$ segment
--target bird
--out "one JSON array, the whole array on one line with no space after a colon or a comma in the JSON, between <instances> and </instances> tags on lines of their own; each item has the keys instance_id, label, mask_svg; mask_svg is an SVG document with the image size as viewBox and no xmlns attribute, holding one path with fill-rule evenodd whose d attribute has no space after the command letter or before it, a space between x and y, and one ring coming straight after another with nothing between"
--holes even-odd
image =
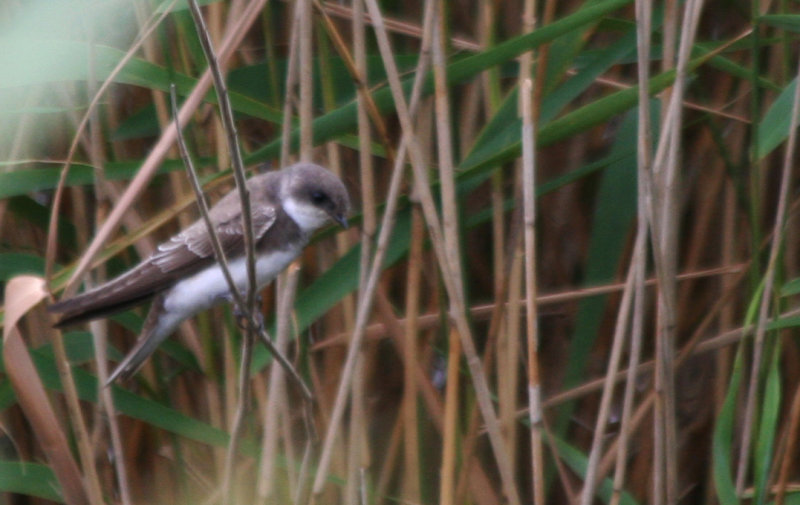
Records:
<instances>
[{"instance_id":1,"label":"bird","mask_svg":"<svg viewBox=\"0 0 800 505\"><path fill-rule=\"evenodd\" d=\"M135 344L109 377L107 383L132 377L156 349L183 321L208 308L233 299L219 263L215 259L211 238L204 220L200 219L159 246L153 254L125 273L82 294L51 304L48 308L49 312L61 314L54 326L59 328L106 316L152 300L149 312ZM341 179L328 169L314 163L303 162L255 176L247 179L254 235L256 283L259 290L265 287L301 253L315 230L332 221L347 229L350 204L348 193ZM242 293L248 288L247 264L239 193L235 188L219 200L209 211L210 220L219 238L235 284Z\"/></svg>"}]
</instances>

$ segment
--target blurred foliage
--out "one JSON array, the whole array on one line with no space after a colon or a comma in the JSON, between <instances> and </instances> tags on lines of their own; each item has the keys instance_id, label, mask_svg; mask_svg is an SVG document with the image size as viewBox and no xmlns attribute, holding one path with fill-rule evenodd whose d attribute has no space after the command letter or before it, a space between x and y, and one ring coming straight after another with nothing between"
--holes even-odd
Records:
<instances>
[{"instance_id":1,"label":"blurred foliage","mask_svg":"<svg viewBox=\"0 0 800 505\"><path fill-rule=\"evenodd\" d=\"M516 169L522 151L518 85L520 55L534 50L547 65L537 81L537 238L541 384L546 407L548 503L566 503L584 480L600 388L561 401L557 396L604 376L620 297L636 231L638 145L637 30L632 0L554 2L554 19L528 34L522 28L523 2L471 1L447 4L447 85L456 169L463 278L472 325L501 417L522 499L531 502L529 418L515 413L527 406L525 339L508 319L493 330L490 309L509 300L514 238L521 234ZM792 338L800 321L791 311L800 290L796 184L791 189L773 293L763 293L768 241L774 231L780 169L789 132L795 85L799 16L788 11L794 4L777 3L758 13L748 2L706 3L692 49L683 115L677 261L681 274L707 273L679 278L675 349L684 349L699 327L709 344L676 370L677 482L680 503L771 503L780 489L788 490L784 503L800 503L797 451L797 345ZM0 8L0 287L21 273L44 275L49 215L73 137L79 145L64 182L53 287L59 289L96 231L138 170L168 121L168 88L173 83L182 101L191 93L206 66L189 13L180 2L5 2ZM438 503L445 373L451 327L441 272L427 242L419 258L412 257L417 200L408 183L400 204L364 349L361 388L365 401L364 491L369 503ZM123 434L130 481L136 503L196 503L217 493L234 409L239 333L227 308L214 308L167 342L132 383L111 386ZM317 235L302 260L301 284L294 304L292 357L317 397L312 423L325 432L352 323L366 237L353 230L335 237L329 229ZM390 147L373 137L374 182L362 180L355 81L315 10L313 84L315 160L340 171L357 205L353 223L363 223L362 195L370 193L383 213L391 168L387 147L397 148L401 135L383 61L369 27L366 86L386 123ZM292 35L293 3L269 2L228 65L230 91L246 161L255 171L278 166L285 109L287 72ZM180 159L166 159L102 256L109 276L125 270L197 215L182 204L191 197ZM0 503L64 502L60 488L20 407L2 362L0 370ZM476 423L475 396L464 365L458 408L458 503L503 503L489 446ZM99 414L94 340L88 331L72 331L63 334L108 502L119 502L104 417ZM253 361L254 408L248 416L237 481L242 504L255 501L271 356L260 346ZM296 490L306 440L300 397L291 387L283 402L274 499L288 499ZM419 58L423 5L419 2L381 2L392 22L392 44L406 94L410 92ZM216 117L216 93L210 91L184 132L207 182L229 172ZM631 436L619 504L652 502L653 418L648 412ZM676 72L663 64L665 26L686 29L662 3L654 3L649 103L656 138L664 116L664 96L675 89ZM53 359L51 319L38 307L22 326L36 369L56 405L63 403L61 380ZM430 167L430 186L438 193L433 70L424 76L423 105L415 120ZM109 360L119 360L143 322L141 308L116 315L109 326ZM322 503L345 503L349 433L343 433ZM752 335L762 297L773 300L763 356L755 383L751 383ZM402 335L410 321L409 298L419 301L416 363L404 361ZM204 10L217 42L237 3L208 1ZM653 360L657 324L654 291L649 291L643 360ZM151 16L172 9L140 48L128 53ZM333 21L352 52L350 13L332 9ZM595 493L605 504L613 500L613 471L606 468ZM755 385L757 402L753 426L742 422L746 390ZM622 392L618 388L607 446L618 439ZM418 403L412 431L400 405L410 390ZM651 375L639 375L636 400L640 406L653 388ZM504 366L498 354L514 338L520 358ZM421 288L409 294L411 264L421 260ZM273 329L275 295L267 289L262 307ZM300 120L291 112L291 150L297 150ZM88 109L101 82L112 79L94 111ZM418 453L420 468L405 463L406 445ZM745 427L752 429L752 448L740 453ZM743 456L749 462L742 489L736 489ZM418 384L407 385L404 366L416 370ZM73 440L73 422L64 414L61 424ZM92 114L89 129L75 130L87 112ZM125 56L132 56L117 74L112 71Z\"/></svg>"}]
</instances>

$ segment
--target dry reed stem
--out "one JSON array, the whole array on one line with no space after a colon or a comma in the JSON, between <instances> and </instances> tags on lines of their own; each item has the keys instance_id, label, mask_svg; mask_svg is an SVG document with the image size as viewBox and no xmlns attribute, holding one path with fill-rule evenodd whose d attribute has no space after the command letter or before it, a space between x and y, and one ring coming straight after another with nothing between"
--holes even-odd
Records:
<instances>
[{"instance_id":1,"label":"dry reed stem","mask_svg":"<svg viewBox=\"0 0 800 505\"><path fill-rule=\"evenodd\" d=\"M645 276L648 262L646 246L649 234L648 206L651 162L652 136L649 90L652 18L652 2L637 0L635 6L637 45L637 70L639 103L637 110L637 231L636 246L631 260L634 271L633 285L634 295L630 337L630 353L623 399L623 411L621 416L613 491L610 505L618 505L625 480L628 456L629 442L633 432L631 418L634 407L636 378L641 356L646 308L645 293Z\"/></svg>"},{"instance_id":2,"label":"dry reed stem","mask_svg":"<svg viewBox=\"0 0 800 505\"><path fill-rule=\"evenodd\" d=\"M449 333L448 344L447 375L446 383L442 449L442 462L440 472L440 481L439 504L444 505L455 505L455 499L454 490L457 453L457 443L459 431L458 426L458 420L460 373L461 342L457 331L454 327Z\"/></svg>"},{"instance_id":3,"label":"dry reed stem","mask_svg":"<svg viewBox=\"0 0 800 505\"><path fill-rule=\"evenodd\" d=\"M621 499L621 491L624 487L628 455L629 443L632 433L629 427L635 399L637 377L642 351L644 327L644 319L646 310L645 291L645 273L647 265L647 252L648 226L646 216L646 204L643 198L639 198L637 204L637 236L633 254L631 260L631 267L633 271L633 311L631 319L630 346L628 367L625 379L625 390L623 396L623 408L621 416L613 491L610 505L617 505ZM640 187L644 182L640 177L638 183ZM649 103L645 102L644 107L649 107ZM638 195L644 194L639 190ZM647 114L644 119L649 119Z\"/></svg>"},{"instance_id":4,"label":"dry reed stem","mask_svg":"<svg viewBox=\"0 0 800 505\"><path fill-rule=\"evenodd\" d=\"M299 64L298 68L300 88L300 97L298 105L300 124L300 161L312 161L313 139L313 66L312 12L310 0L295 0L295 5L298 10L299 24L298 46L299 58Z\"/></svg>"},{"instance_id":5,"label":"dry reed stem","mask_svg":"<svg viewBox=\"0 0 800 505\"><path fill-rule=\"evenodd\" d=\"M521 332L521 324L523 320L524 308L528 305L524 300L522 291L524 278L523 270L524 266L523 259L524 252L522 244L518 244L512 262L508 277L508 305L505 316L498 326L497 341L497 364L496 368L498 395L498 410L503 431L511 452L512 469L516 475L516 458L520 425L517 421L516 411L518 407L520 367L521 363L520 357L522 337ZM496 286L496 292L503 293L503 286ZM499 275L505 275L504 267Z\"/></svg>"},{"instance_id":6,"label":"dry reed stem","mask_svg":"<svg viewBox=\"0 0 800 505\"><path fill-rule=\"evenodd\" d=\"M388 447L384 454L384 464L379 473L375 489L377 496L386 496L388 487L396 468L397 459L400 452L399 447L402 440L402 422L401 418L397 417L392 427L389 437Z\"/></svg>"},{"instance_id":7,"label":"dry reed stem","mask_svg":"<svg viewBox=\"0 0 800 505\"><path fill-rule=\"evenodd\" d=\"M724 192L722 226L723 248L721 256L724 263L733 263L736 257L737 235L737 210L736 193L731 181L727 181L724 187ZM717 373L714 383L714 419L722 411L729 381L730 372L733 360L733 351L726 348L715 354L715 366ZM720 310L718 327L723 331L734 327L738 316L733 305L727 304ZM721 293L729 293L735 289L735 285L731 283L729 278L723 278L720 283ZM745 129L737 129L737 136L732 140L741 142ZM711 500L713 486L709 485L708 500ZM709 475L707 480L708 484L713 484L713 475Z\"/></svg>"},{"instance_id":8,"label":"dry reed stem","mask_svg":"<svg viewBox=\"0 0 800 505\"><path fill-rule=\"evenodd\" d=\"M654 422L654 442L655 446L653 492L655 503L672 505L677 502L677 428L675 424L674 353L675 328L677 323L675 271L677 266L678 222L680 215L678 189L680 172L679 163L682 123L682 102L685 92L688 67L702 1L694 0L685 5L676 71L677 75L672 89L666 93L668 105L664 119L662 130L652 165L650 220L655 264L660 289L657 305L658 330L656 336L656 364L655 381L656 398ZM676 18L670 16L665 22L664 63L669 66L673 60L669 45L671 26L675 26Z\"/></svg>"},{"instance_id":9,"label":"dry reed stem","mask_svg":"<svg viewBox=\"0 0 800 505\"><path fill-rule=\"evenodd\" d=\"M89 503L103 503L87 495L91 492L70 449L68 439L61 426L52 403L49 398L18 326L19 322L34 307L47 297L46 282L39 277L19 275L9 280L4 290L4 306L6 310L2 335L3 342L2 357L8 382L13 388L20 408L27 419L39 445L61 487L64 500L70 505L83 505ZM4 433L8 429L3 425Z\"/></svg>"},{"instance_id":10,"label":"dry reed stem","mask_svg":"<svg viewBox=\"0 0 800 505\"><path fill-rule=\"evenodd\" d=\"M55 336L52 340L52 346L59 377L64 393L66 408L75 438L81 465L83 486L89 503L93 505L101 505L103 501L99 477L95 463L94 452L90 440L78 397L77 389L75 385L70 364L64 344L62 331L57 331Z\"/></svg>"},{"instance_id":11,"label":"dry reed stem","mask_svg":"<svg viewBox=\"0 0 800 505\"><path fill-rule=\"evenodd\" d=\"M631 314L636 275L638 270L636 263L632 262L629 266L625 288L618 309L612 343L612 347L608 361L607 369L603 384L602 394L593 432L593 439L587 462L583 488L580 501L581 505L589 505L593 502L596 485L599 479L604 476L598 472L598 466L605 436L605 428L608 424L611 404L613 397L615 382ZM638 252L644 248L644 236L640 235L637 239L635 248Z\"/></svg>"},{"instance_id":12,"label":"dry reed stem","mask_svg":"<svg viewBox=\"0 0 800 505\"><path fill-rule=\"evenodd\" d=\"M102 386L106 382L108 375L107 349L108 329L107 320L89 322L89 326L93 341L95 359L98 375L98 401L94 410L94 426L91 447L97 447L104 422L106 419L110 436L111 448L118 457L114 459L113 469L117 482L122 505L131 505L131 498L123 447L111 390ZM109 203L112 199L112 187L106 179L105 168L106 153L102 139L102 127L98 115L98 110L96 107L87 112L89 119L88 125L90 145L88 155L93 168L95 185L95 222L103 222ZM87 97L97 97L96 85L95 64L96 57L95 49L93 44L89 58L87 86ZM106 280L105 264L95 274L98 285ZM82 198L81 203L85 205L86 201Z\"/></svg>"},{"instance_id":13,"label":"dry reed stem","mask_svg":"<svg viewBox=\"0 0 800 505\"><path fill-rule=\"evenodd\" d=\"M404 130L394 163L383 217L374 256L359 299L356 320L346 359L342 370L333 410L331 414L312 490L312 500L316 500L322 491L327 475L334 444L344 410L345 404L360 348L363 342L366 327L371 310L378 279L380 275L384 259L394 225L404 170L406 148L409 142L409 134ZM422 56L419 60L411 96L411 109L415 110L420 97L427 58ZM422 55L426 55L424 38Z\"/></svg>"},{"instance_id":14,"label":"dry reed stem","mask_svg":"<svg viewBox=\"0 0 800 505\"><path fill-rule=\"evenodd\" d=\"M256 492L259 504L267 504L274 491L274 462L277 457L279 428L282 416L286 409L280 408L287 403L285 384L285 377L281 368L273 364L270 371L269 392L263 414L263 433L260 468ZM297 265L291 264L279 289L281 295L278 299L275 346L279 352L285 353L288 347L291 330L290 325L290 319L300 270Z\"/></svg>"},{"instance_id":15,"label":"dry reed stem","mask_svg":"<svg viewBox=\"0 0 800 505\"><path fill-rule=\"evenodd\" d=\"M285 93L283 107L283 117L281 133L281 144L280 165L283 167L290 165L291 149L291 141L293 110L297 97L295 96L297 83L299 78L298 61L299 36L301 19L301 7L299 2L295 2L293 12L291 29L290 30L289 51L287 59L287 67L285 85Z\"/></svg>"},{"instance_id":16,"label":"dry reed stem","mask_svg":"<svg viewBox=\"0 0 800 505\"><path fill-rule=\"evenodd\" d=\"M312 491L312 499L321 493L327 474L334 443L343 412L349 386L355 366L355 361L364 337L364 333L371 308L373 296L394 224L401 184L404 170L405 142L402 142L393 169L388 194L386 199L387 203L382 221L375 252L364 289L359 301L356 320L346 360L342 372L335 402L328 426Z\"/></svg>"},{"instance_id":17,"label":"dry reed stem","mask_svg":"<svg viewBox=\"0 0 800 505\"><path fill-rule=\"evenodd\" d=\"M613 283L611 284L538 295L535 302L540 306L559 304L576 301L586 298L620 292L624 289L625 283ZM678 280L683 281L720 276L729 277L733 275L740 276L746 270L748 263L708 269L703 269L678 275ZM477 321L491 319L498 310L512 310L512 302L501 303L481 304L473 305L469 310L470 317ZM333 346L346 345L346 333L341 333L332 336L312 346L312 351L317 352ZM419 316L417 324L421 330L436 328L441 322L440 314L436 312L429 312ZM366 328L366 338L371 339L378 339L387 337L388 331L384 323L373 323ZM521 298L513 305L514 309L526 307L526 298ZM644 285L648 287L656 286L657 281L654 277L645 280ZM406 324L406 318L398 318L400 324Z\"/></svg>"},{"instance_id":18,"label":"dry reed stem","mask_svg":"<svg viewBox=\"0 0 800 505\"><path fill-rule=\"evenodd\" d=\"M798 439L800 432L800 388L796 387L791 406L786 441L783 445L783 453L777 478L775 494L775 505L783 505L785 500L786 491L789 486L789 476L793 463L796 458L796 450Z\"/></svg>"},{"instance_id":19,"label":"dry reed stem","mask_svg":"<svg viewBox=\"0 0 800 505\"><path fill-rule=\"evenodd\" d=\"M527 350L529 419L531 426L531 466L534 503L543 505L545 501L544 450L543 448L541 390L539 366L539 343L538 310L535 302L537 293L536 216L535 200L536 184L536 139L537 101L534 96L535 88L529 73L523 73L520 87L522 126L522 176L520 180L522 184L523 208L524 261L526 304L526 334ZM530 20L527 32L536 28L533 19L535 9L535 1L527 0L525 18ZM537 83L541 86L540 72L541 66L537 66ZM530 62L522 67L529 71ZM527 53L527 58L532 58L533 54Z\"/></svg>"},{"instance_id":20,"label":"dry reed stem","mask_svg":"<svg viewBox=\"0 0 800 505\"><path fill-rule=\"evenodd\" d=\"M450 126L450 103L447 79L444 33L446 29L444 14L444 5L442 0L431 1L435 11L435 20L433 24L433 47L434 95L436 126L436 141L442 209L442 225L445 253L452 272L456 289L463 294L462 269L460 254L460 242L458 226L458 213L455 186L452 133Z\"/></svg>"},{"instance_id":21,"label":"dry reed stem","mask_svg":"<svg viewBox=\"0 0 800 505\"><path fill-rule=\"evenodd\" d=\"M444 42L445 22L443 14L444 6L441 0L429 0L427 5L434 7L433 40L434 101L435 107L436 135L437 154L441 189L443 237L445 253L458 291L463 292L461 272L457 206L455 192L452 136L450 128L450 114L449 91L447 86L446 61ZM448 339L449 350L445 408L444 435L440 487L440 504L445 505L453 505L455 498L455 479L457 452L457 442L459 430L457 416L459 401L459 370L461 350L460 340L456 330L451 328Z\"/></svg>"},{"instance_id":22,"label":"dry reed stem","mask_svg":"<svg viewBox=\"0 0 800 505\"><path fill-rule=\"evenodd\" d=\"M403 484L404 498L413 502L420 502L420 457L418 445L419 436L418 427L417 396L418 385L416 380L417 372L418 347L417 341L420 330L418 325L419 303L423 257L424 225L419 209L415 207L412 211L411 228L406 286L405 312L406 318L403 346L404 372L402 410L404 429L404 463L405 467Z\"/></svg>"},{"instance_id":23,"label":"dry reed stem","mask_svg":"<svg viewBox=\"0 0 800 505\"><path fill-rule=\"evenodd\" d=\"M108 77L97 90L87 108L86 112L77 127L69 148L53 199L49 223L45 256L45 278L50 285L52 277L52 269L57 251L58 221L57 217L59 214L68 172L77 149L78 143L82 137L82 131L88 125L89 119L106 90L113 82L115 77L121 72L124 67L135 55L138 49L147 39L169 13L172 6L177 0L173 0L159 16L153 15L125 55L111 71ZM72 294L78 289L78 283L73 281L71 290L65 292L65 296Z\"/></svg>"},{"instance_id":24,"label":"dry reed stem","mask_svg":"<svg viewBox=\"0 0 800 505\"><path fill-rule=\"evenodd\" d=\"M223 503L230 503L234 502L232 485L236 455L250 396L249 372L258 325L254 319L257 291L255 264L256 259L252 212L244 165L239 145L238 136L226 84L222 74L220 62L217 58L210 35L196 0L189 0L189 7L203 52L208 63L218 100L220 116L225 135L241 206L241 216L247 275L247 288L245 294L245 305L239 304L239 309L246 313L247 326L242 343L238 384L238 403L231 431L231 436L223 476ZM232 291L238 292L238 287L229 285ZM175 117L176 131L179 113ZM226 280L230 280L229 273ZM206 220L207 227L210 221Z\"/></svg>"},{"instance_id":25,"label":"dry reed stem","mask_svg":"<svg viewBox=\"0 0 800 505\"><path fill-rule=\"evenodd\" d=\"M347 466L347 479L345 493L345 503L355 505L359 503L361 481L359 477L369 464L368 445L366 438L369 424L367 420L365 401L366 390L364 364L364 352L362 347L361 354L357 359L351 383L350 402L350 417L348 427L346 450Z\"/></svg>"},{"instance_id":26,"label":"dry reed stem","mask_svg":"<svg viewBox=\"0 0 800 505\"><path fill-rule=\"evenodd\" d=\"M163 132L143 163L139 171L127 188L81 258L68 283L68 287L75 289L77 280L81 278L111 234L117 227L121 218L127 211L152 177L176 139L176 129L173 121ZM217 59L223 66L247 32L247 28L255 21L266 0L255 0L249 3L240 17L233 22L217 53ZM202 102L211 84L211 74L208 68L200 78L180 109L179 117L184 124Z\"/></svg>"},{"instance_id":27,"label":"dry reed stem","mask_svg":"<svg viewBox=\"0 0 800 505\"><path fill-rule=\"evenodd\" d=\"M694 331L690 338L681 350L676 361L676 366L680 366L688 357L696 353L705 352L734 343L751 331L753 327L745 327L730 331L704 341L700 341L704 336L722 308L732 301L734 292L732 289L717 301ZM545 406L549 407L556 404L571 400L600 389L603 379L597 379L586 383L570 390L553 396L545 402ZM654 365L653 360L641 364L635 369L637 374L651 370ZM623 371L616 375L618 381L625 379L627 372ZM742 272L733 284L735 287L744 277L746 272ZM791 313L781 314L781 317L788 317Z\"/></svg>"},{"instance_id":28,"label":"dry reed stem","mask_svg":"<svg viewBox=\"0 0 800 505\"><path fill-rule=\"evenodd\" d=\"M361 189L362 217L360 242L361 246L361 255L359 267L359 297L363 293L369 270L377 224L376 207L376 193L371 144L372 138L369 110L376 107L368 92L366 31L363 15L363 3L356 0L352 18L353 74L360 77L356 96L359 149L359 177ZM348 468L347 503L358 503L355 476L358 471L362 499L361 503L367 503L365 496L365 457L369 457L369 446L363 439L365 431L362 427L367 425L364 394L365 389L363 363L363 357L354 371L351 404L353 416L358 421L351 424L350 438L352 445L349 455ZM341 38L327 15L323 14L326 27L336 44ZM350 61L346 46L342 43L342 49L337 49L346 61ZM384 122L376 121L376 127L381 135L386 135ZM348 333L353 335L353 324L349 324ZM388 137L382 139L388 147Z\"/></svg>"},{"instance_id":29,"label":"dry reed stem","mask_svg":"<svg viewBox=\"0 0 800 505\"><path fill-rule=\"evenodd\" d=\"M68 418L75 434L83 474L84 490L90 503L97 504L102 503L102 493L97 466L95 464L93 454L93 437L88 428L77 398L77 389L74 385L70 361L66 353L62 331L57 331L53 341L53 349L57 367L66 399ZM106 182L103 169L103 156L101 150L97 145L100 141L100 131L97 125L97 107L89 109L84 117L88 130L87 139L79 132L75 134L72 146L76 146L79 139L84 140L84 147L93 166L93 171L96 183L97 215L102 214L104 188ZM89 54L87 92L89 96L99 96L94 90L94 54ZM98 414L103 405L113 415L113 406L109 408L110 394L99 393L101 402L94 406L94 420L101 418ZM122 493L128 498L128 489L124 474L120 474L120 466L115 466ZM104 333L95 323L91 327L94 342L104 341ZM95 345L95 355L105 366L104 355L99 355L99 350L104 350L105 345ZM75 205L85 206L86 198L82 198ZM62 170L62 180L66 177L68 167ZM102 268L98 275L102 281ZM95 427L100 428L100 424L96 422ZM81 209L84 215L89 213Z\"/></svg>"},{"instance_id":30,"label":"dry reed stem","mask_svg":"<svg viewBox=\"0 0 800 505\"><path fill-rule=\"evenodd\" d=\"M384 16L382 21L387 31L422 39L424 29L417 24ZM356 8L330 2L315 2L323 13L343 18L352 19ZM478 51L482 50L485 46L474 42L463 37L453 36L448 39L450 45L459 50ZM372 25L373 21L372 17L368 14L363 14L364 23Z\"/></svg>"},{"instance_id":31,"label":"dry reed stem","mask_svg":"<svg viewBox=\"0 0 800 505\"><path fill-rule=\"evenodd\" d=\"M493 496L490 481L483 469L478 465L471 464L469 446L465 444L462 458L464 471L460 472L461 478L457 487L456 503L462 503L462 487L469 485L476 503L483 505L497 503L497 498ZM404 362L404 366L413 366L415 372L416 384L426 406L427 416L435 428L440 434L444 434L444 408L440 400L439 392L435 390L427 371L421 364L431 361L424 356L410 363ZM405 347L405 334L403 327L407 327L407 321L398 319L394 313L394 307L384 292L380 288L376 294L376 308L383 320L392 341L399 350L402 357ZM420 233L424 235L424 224L420 217ZM469 434L476 431L477 427L468 429ZM467 440L472 441L476 437L468 435Z\"/></svg>"},{"instance_id":32,"label":"dry reed stem","mask_svg":"<svg viewBox=\"0 0 800 505\"><path fill-rule=\"evenodd\" d=\"M489 438L501 478L503 490L512 505L519 503L518 493L511 473L505 445L500 435L499 425L492 402L490 391L477 354L469 325L466 320L463 293L456 285L460 280L460 272L448 262L441 226L425 172L418 142L414 134L406 101L400 84L399 75L385 28L382 23L380 10L375 0L367 0L368 10L373 18L380 53L383 59L395 105L404 135L409 134L409 149L414 179L415 189L422 205L422 209L437 259L443 274L442 278L451 304L450 317L454 319L473 382L478 403L489 431Z\"/></svg>"},{"instance_id":33,"label":"dry reed stem","mask_svg":"<svg viewBox=\"0 0 800 505\"><path fill-rule=\"evenodd\" d=\"M318 1L314 0L314 4L322 16L328 34L351 77L356 87L358 99L371 119L377 135L386 152L386 157L390 164L396 155L385 123L373 98L367 82L367 71L366 66L360 67L356 64L336 26L327 15L325 10ZM371 154L371 146L365 153Z\"/></svg>"},{"instance_id":34,"label":"dry reed stem","mask_svg":"<svg viewBox=\"0 0 800 505\"><path fill-rule=\"evenodd\" d=\"M131 48L112 70L107 78L95 92L81 121L76 128L53 200L45 254L45 278L48 285L52 278L52 269L56 255L58 231L58 217L69 167L82 137L81 133L96 112L96 106L114 79L135 54L137 49L168 14L169 8L158 16L154 15L145 29L138 35ZM83 465L88 497L92 503L102 503L102 498L98 475L93 461L92 450L88 442L88 433L80 409L71 369L64 346L61 332L57 332L53 342L55 359L63 387L67 406L76 434L77 442ZM121 457L118 427L109 394L100 392L100 396L109 414L109 424L112 435L112 445ZM130 503L124 458L120 457L115 460L115 471L120 487L121 495L124 503ZM69 296L77 290L79 274L77 270L67 285L64 296ZM81 263L85 266L91 262L91 258L82 258ZM95 149L89 148L89 153L95 153ZM91 130L99 133L97 127Z\"/></svg>"},{"instance_id":35,"label":"dry reed stem","mask_svg":"<svg viewBox=\"0 0 800 505\"><path fill-rule=\"evenodd\" d=\"M750 450L759 384L762 367L764 344L772 294L778 262L782 249L790 189L792 185L792 170L797 140L797 128L800 123L800 85L795 85L790 120L790 126L780 179L779 199L776 205L776 215L772 235L769 260L765 274L754 341L752 364L747 393L736 482L736 489L739 496L744 492L750 459ZM800 61L798 61L798 75L800 75Z\"/></svg>"}]
</instances>

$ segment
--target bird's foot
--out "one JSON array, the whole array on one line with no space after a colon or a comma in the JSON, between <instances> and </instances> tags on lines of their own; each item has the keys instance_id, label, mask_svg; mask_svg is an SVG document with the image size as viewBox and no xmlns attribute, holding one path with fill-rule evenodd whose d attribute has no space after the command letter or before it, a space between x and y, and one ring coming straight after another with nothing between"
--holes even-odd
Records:
<instances>
[{"instance_id":1,"label":"bird's foot","mask_svg":"<svg viewBox=\"0 0 800 505\"><path fill-rule=\"evenodd\" d=\"M238 326L241 330L245 330L249 327L247 315L247 310L241 307L237 303L233 303L233 312ZM256 299L256 306L257 308L252 315L255 321L257 330L259 331L264 328L264 317L258 308L262 303L261 295L259 294Z\"/></svg>"}]
</instances>

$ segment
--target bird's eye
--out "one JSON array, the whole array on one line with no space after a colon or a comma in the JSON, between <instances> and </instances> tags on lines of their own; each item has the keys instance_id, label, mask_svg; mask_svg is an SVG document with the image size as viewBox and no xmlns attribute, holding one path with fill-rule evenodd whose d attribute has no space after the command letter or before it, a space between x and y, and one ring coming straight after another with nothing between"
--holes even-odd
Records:
<instances>
[{"instance_id":1,"label":"bird's eye","mask_svg":"<svg viewBox=\"0 0 800 505\"><path fill-rule=\"evenodd\" d=\"M312 201L315 205L319 205L325 202L328 198L326 194L324 192L320 191L313 191L310 195Z\"/></svg>"}]
</instances>

